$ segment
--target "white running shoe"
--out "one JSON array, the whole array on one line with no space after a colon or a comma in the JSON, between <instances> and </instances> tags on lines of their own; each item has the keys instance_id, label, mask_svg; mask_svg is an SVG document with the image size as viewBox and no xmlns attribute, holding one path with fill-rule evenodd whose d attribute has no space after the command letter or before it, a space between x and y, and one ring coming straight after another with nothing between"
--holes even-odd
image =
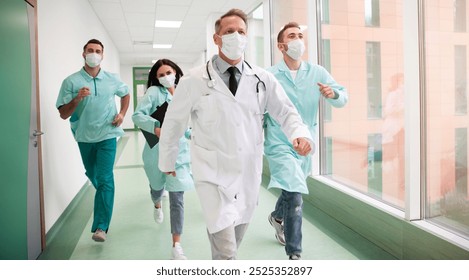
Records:
<instances>
[{"instance_id":1,"label":"white running shoe","mask_svg":"<svg viewBox=\"0 0 469 280\"><path fill-rule=\"evenodd\" d=\"M160 208L158 208L154 207L153 216L156 223L160 224L162 223L164 218L162 206L162 204L160 201Z\"/></svg>"},{"instance_id":2,"label":"white running shoe","mask_svg":"<svg viewBox=\"0 0 469 280\"><path fill-rule=\"evenodd\" d=\"M184 254L183 250L179 242L176 242L174 246L173 248L172 246L172 260L187 260L187 258Z\"/></svg>"},{"instance_id":3,"label":"white running shoe","mask_svg":"<svg viewBox=\"0 0 469 280\"><path fill-rule=\"evenodd\" d=\"M278 241L281 245L285 246L286 242L285 241L284 230L283 223L278 223L280 222L276 221L274 217L270 214L268 217L268 220L269 222L275 230L275 236Z\"/></svg>"}]
</instances>

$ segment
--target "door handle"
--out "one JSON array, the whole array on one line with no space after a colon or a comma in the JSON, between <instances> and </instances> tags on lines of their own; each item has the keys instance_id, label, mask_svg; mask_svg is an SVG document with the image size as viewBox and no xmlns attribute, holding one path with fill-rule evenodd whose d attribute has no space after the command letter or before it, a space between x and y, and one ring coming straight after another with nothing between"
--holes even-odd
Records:
<instances>
[{"instance_id":1,"label":"door handle","mask_svg":"<svg viewBox=\"0 0 469 280\"><path fill-rule=\"evenodd\" d=\"M35 130L34 131L32 135L35 137L40 136L44 134L44 132Z\"/></svg>"}]
</instances>

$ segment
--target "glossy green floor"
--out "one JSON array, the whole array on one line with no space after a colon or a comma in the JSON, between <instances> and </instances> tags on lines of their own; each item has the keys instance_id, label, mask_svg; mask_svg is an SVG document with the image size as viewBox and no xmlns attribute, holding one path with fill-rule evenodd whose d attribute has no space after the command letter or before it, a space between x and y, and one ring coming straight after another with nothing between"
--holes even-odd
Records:
<instances>
[{"instance_id":1,"label":"glossy green floor","mask_svg":"<svg viewBox=\"0 0 469 280\"><path fill-rule=\"evenodd\" d=\"M163 203L165 219L161 225L153 222L152 207L147 179L144 172L141 157L144 140L139 132L127 132L119 143L115 171L116 191L113 217L106 242L98 243L91 240L91 212L94 190L90 187L84 191L76 207L64 218L60 222L60 226L54 226L53 233L48 233L47 247L39 259L108 260L170 260L171 242L168 197L164 198ZM315 208L305 204L303 228L303 259L312 260L394 259L391 255L381 249ZM238 258L242 260L265 260L269 259L280 260L287 259L283 248L275 239L274 232L266 218L277 200L275 194L261 187L259 205L238 253ZM185 193L185 219L182 243L186 256L192 260L211 260L210 249L198 199L194 190Z\"/></svg>"}]
</instances>

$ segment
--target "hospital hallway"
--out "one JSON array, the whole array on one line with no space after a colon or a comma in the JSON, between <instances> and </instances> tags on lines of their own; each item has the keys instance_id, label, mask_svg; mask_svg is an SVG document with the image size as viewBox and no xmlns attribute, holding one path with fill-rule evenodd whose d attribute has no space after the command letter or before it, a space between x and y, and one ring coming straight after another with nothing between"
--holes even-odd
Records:
<instances>
[{"instance_id":1,"label":"hospital hallway","mask_svg":"<svg viewBox=\"0 0 469 280\"><path fill-rule=\"evenodd\" d=\"M153 219L153 204L151 200L147 177L144 172L141 154L145 141L141 133L136 131L128 131L119 141L114 173L116 189L113 215L106 242L100 243L91 240L91 228L94 191L92 186L86 184L47 235L47 246L38 259L43 260L169 260L171 255L171 241L168 197L163 198L164 220L162 224L156 224ZM303 250L302 259L307 260L384 260L395 259L394 257L363 237L309 204L305 203L303 217ZM284 249L275 238L273 229L267 219L276 202L276 193L267 190L263 185L260 192L259 205L238 252L238 260L287 260ZM211 260L210 248L198 198L195 191L185 192L185 220L181 243L188 260Z\"/></svg>"}]
</instances>

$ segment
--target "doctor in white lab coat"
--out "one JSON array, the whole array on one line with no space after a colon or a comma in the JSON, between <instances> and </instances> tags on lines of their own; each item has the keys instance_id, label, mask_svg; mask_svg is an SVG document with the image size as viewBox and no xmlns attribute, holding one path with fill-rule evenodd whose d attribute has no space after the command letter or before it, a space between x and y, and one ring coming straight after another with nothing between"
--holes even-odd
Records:
<instances>
[{"instance_id":1,"label":"doctor in white lab coat","mask_svg":"<svg viewBox=\"0 0 469 280\"><path fill-rule=\"evenodd\" d=\"M192 168L195 186L202 208L211 247L212 259L236 259L237 251L257 204L262 170L263 144L263 114L268 110L270 114L280 125L282 129L300 155L306 155L312 152L312 138L297 111L274 76L268 72L256 66L249 66L242 58L246 43L247 19L245 13L237 9L229 11L215 23L214 43L219 46L219 54L212 57L207 64L194 69L180 80L172 102L169 106L161 132L159 166L161 171L174 175L179 146L178 141L186 129L190 118L192 123L191 152ZM236 66L234 77L237 85L231 85L229 69Z\"/></svg>"}]
</instances>

